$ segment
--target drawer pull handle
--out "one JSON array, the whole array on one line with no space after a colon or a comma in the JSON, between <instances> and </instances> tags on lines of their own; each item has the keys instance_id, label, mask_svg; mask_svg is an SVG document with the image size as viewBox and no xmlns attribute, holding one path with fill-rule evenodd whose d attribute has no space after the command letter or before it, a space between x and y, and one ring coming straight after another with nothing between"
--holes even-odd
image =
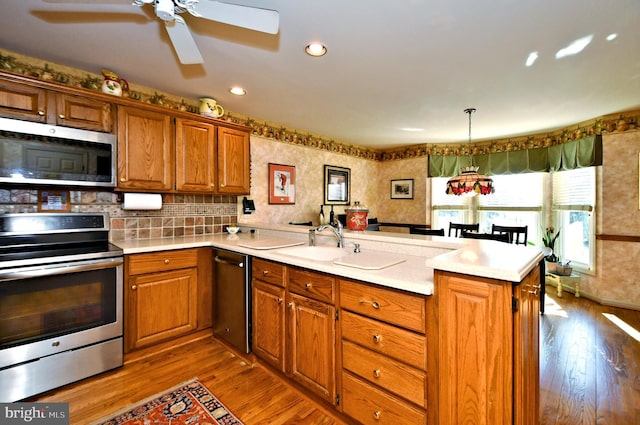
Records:
<instances>
[{"instance_id":1,"label":"drawer pull handle","mask_svg":"<svg viewBox=\"0 0 640 425\"><path fill-rule=\"evenodd\" d=\"M375 411L373 415L375 420L379 420L381 416L381 411L377 410L379 411Z\"/></svg>"},{"instance_id":2,"label":"drawer pull handle","mask_svg":"<svg viewBox=\"0 0 640 425\"><path fill-rule=\"evenodd\" d=\"M165 259L164 262L164 264L169 264L170 262L170 260L169 259Z\"/></svg>"},{"instance_id":3,"label":"drawer pull handle","mask_svg":"<svg viewBox=\"0 0 640 425\"><path fill-rule=\"evenodd\" d=\"M359 302L361 304L371 304L371 305L374 309L378 309L380 308L380 304L378 302L374 301L370 302L363 299L360 299Z\"/></svg>"},{"instance_id":4,"label":"drawer pull handle","mask_svg":"<svg viewBox=\"0 0 640 425\"><path fill-rule=\"evenodd\" d=\"M382 338L381 335L376 335L378 334L374 335L373 336L373 342L377 344L381 342Z\"/></svg>"},{"instance_id":5,"label":"drawer pull handle","mask_svg":"<svg viewBox=\"0 0 640 425\"><path fill-rule=\"evenodd\" d=\"M375 369L374 371L373 369L373 374L374 378L379 378L381 374L381 373L380 369Z\"/></svg>"},{"instance_id":6,"label":"drawer pull handle","mask_svg":"<svg viewBox=\"0 0 640 425\"><path fill-rule=\"evenodd\" d=\"M312 286L312 284L310 283L306 283L305 286L306 289L310 289Z\"/></svg>"}]
</instances>

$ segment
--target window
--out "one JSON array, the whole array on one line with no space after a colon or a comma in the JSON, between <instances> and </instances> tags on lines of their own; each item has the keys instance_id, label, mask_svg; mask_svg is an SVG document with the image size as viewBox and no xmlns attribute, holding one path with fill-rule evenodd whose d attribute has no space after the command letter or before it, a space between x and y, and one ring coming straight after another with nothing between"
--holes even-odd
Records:
<instances>
[{"instance_id":1,"label":"window","mask_svg":"<svg viewBox=\"0 0 640 425\"><path fill-rule=\"evenodd\" d=\"M554 173L552 182L553 188L553 204L552 208L556 231L560 230L560 234L555 252L562 262L571 261L573 268L582 271L593 271L595 262L595 236L593 215L595 208L595 167L589 167Z\"/></svg>"},{"instance_id":2,"label":"window","mask_svg":"<svg viewBox=\"0 0 640 425\"><path fill-rule=\"evenodd\" d=\"M538 245L540 240L541 216L543 204L543 188L545 173L526 173L522 174L498 175L492 176L496 190L494 194L486 196L480 196L478 202L478 220L480 224L480 232L490 233L493 224L507 226L527 226L528 234L528 242Z\"/></svg>"},{"instance_id":3,"label":"window","mask_svg":"<svg viewBox=\"0 0 640 425\"><path fill-rule=\"evenodd\" d=\"M449 223L464 223L468 222L466 219L469 214L469 202L470 198L462 196L454 196L446 194L446 185L449 178L443 177L430 178L431 182L432 212L431 227L434 229L445 229L445 235L448 233Z\"/></svg>"}]
</instances>

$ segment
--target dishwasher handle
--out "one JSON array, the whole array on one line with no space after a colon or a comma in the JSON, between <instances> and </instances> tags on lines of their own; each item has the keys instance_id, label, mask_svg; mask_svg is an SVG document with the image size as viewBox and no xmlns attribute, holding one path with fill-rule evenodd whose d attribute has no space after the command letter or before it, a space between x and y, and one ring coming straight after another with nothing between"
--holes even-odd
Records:
<instances>
[{"instance_id":1,"label":"dishwasher handle","mask_svg":"<svg viewBox=\"0 0 640 425\"><path fill-rule=\"evenodd\" d=\"M215 262L219 263L224 264L235 266L242 268L244 268L244 262L240 262L229 259L224 258L217 255L214 258Z\"/></svg>"}]
</instances>

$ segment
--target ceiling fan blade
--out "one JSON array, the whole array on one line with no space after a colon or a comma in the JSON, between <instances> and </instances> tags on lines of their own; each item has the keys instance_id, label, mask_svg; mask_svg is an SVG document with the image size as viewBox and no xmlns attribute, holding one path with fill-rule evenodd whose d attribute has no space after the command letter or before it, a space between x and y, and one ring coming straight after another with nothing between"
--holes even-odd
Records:
<instances>
[{"instance_id":1,"label":"ceiling fan blade","mask_svg":"<svg viewBox=\"0 0 640 425\"><path fill-rule=\"evenodd\" d=\"M90 4L94 5L99 4L121 4L125 5L127 4L131 5L133 0L41 0L45 3L66 4Z\"/></svg>"},{"instance_id":2,"label":"ceiling fan blade","mask_svg":"<svg viewBox=\"0 0 640 425\"><path fill-rule=\"evenodd\" d=\"M174 21L165 22L165 26L172 43L175 51L177 54L179 59L182 64L199 64L204 62L203 58L188 27L185 22L180 16L176 16Z\"/></svg>"},{"instance_id":3,"label":"ceiling fan blade","mask_svg":"<svg viewBox=\"0 0 640 425\"><path fill-rule=\"evenodd\" d=\"M277 34L279 29L279 14L277 11L219 2L212 0L200 0L194 7L197 16L231 25L242 27L253 30L273 34Z\"/></svg>"}]
</instances>

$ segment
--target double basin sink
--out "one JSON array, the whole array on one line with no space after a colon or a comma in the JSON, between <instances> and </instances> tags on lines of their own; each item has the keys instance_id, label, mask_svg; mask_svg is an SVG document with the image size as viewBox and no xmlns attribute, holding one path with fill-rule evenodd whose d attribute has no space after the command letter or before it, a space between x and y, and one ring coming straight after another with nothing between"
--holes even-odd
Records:
<instances>
[{"instance_id":1,"label":"double basin sink","mask_svg":"<svg viewBox=\"0 0 640 425\"><path fill-rule=\"evenodd\" d=\"M324 246L294 246L276 251L276 253L309 260L326 262L331 261L337 265L368 270L380 270L406 261L402 256L390 254L385 252L373 252L369 251L361 252L354 252L353 249Z\"/></svg>"}]
</instances>

